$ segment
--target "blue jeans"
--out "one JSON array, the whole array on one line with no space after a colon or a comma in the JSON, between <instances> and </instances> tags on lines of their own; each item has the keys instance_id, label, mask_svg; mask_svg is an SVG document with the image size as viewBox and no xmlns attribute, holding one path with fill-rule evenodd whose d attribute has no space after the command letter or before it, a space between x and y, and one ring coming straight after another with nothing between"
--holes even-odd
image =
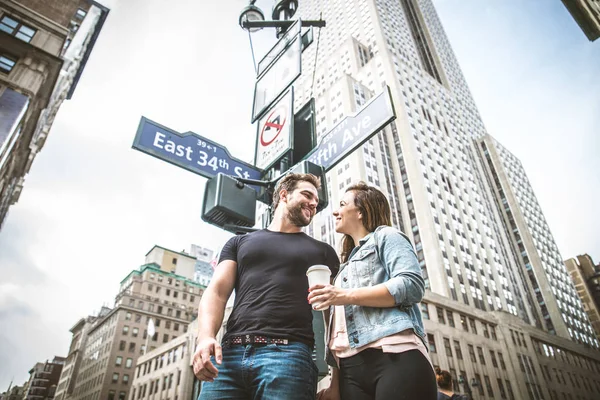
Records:
<instances>
[{"instance_id":1,"label":"blue jeans","mask_svg":"<svg viewBox=\"0 0 600 400\"><path fill-rule=\"evenodd\" d=\"M219 371L218 376L214 382L203 382L198 400L234 399L239 400L306 400L314 400L316 396L318 370L312 359L312 351L307 344L296 342L284 345L273 344L265 345L233 345L229 347L223 347L223 361L221 365L217 365L213 360Z\"/></svg>"}]
</instances>

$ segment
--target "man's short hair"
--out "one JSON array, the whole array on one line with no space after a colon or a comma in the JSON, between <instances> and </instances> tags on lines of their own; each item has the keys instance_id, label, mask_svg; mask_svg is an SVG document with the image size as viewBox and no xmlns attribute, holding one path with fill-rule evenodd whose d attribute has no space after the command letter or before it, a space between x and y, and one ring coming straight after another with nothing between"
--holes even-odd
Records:
<instances>
[{"instance_id":1,"label":"man's short hair","mask_svg":"<svg viewBox=\"0 0 600 400\"><path fill-rule=\"evenodd\" d=\"M289 193L293 192L296 188L299 182L303 181L311 183L315 188L319 189L321 185L320 178L312 174L291 173L286 175L278 181L273 194L273 202L272 207L274 211L277 207L280 199L280 192L285 189Z\"/></svg>"}]
</instances>

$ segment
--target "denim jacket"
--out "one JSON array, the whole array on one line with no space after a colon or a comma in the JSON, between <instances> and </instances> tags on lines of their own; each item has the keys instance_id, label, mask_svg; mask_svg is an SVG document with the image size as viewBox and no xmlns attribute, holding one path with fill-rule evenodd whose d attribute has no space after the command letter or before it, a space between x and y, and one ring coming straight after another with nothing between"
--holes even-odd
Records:
<instances>
[{"instance_id":1,"label":"denim jacket","mask_svg":"<svg viewBox=\"0 0 600 400\"><path fill-rule=\"evenodd\" d=\"M387 308L367 307L352 305L344 305L348 337L351 348L361 347L380 339L412 328L427 346L419 304L425 292L425 284L415 252L408 238L396 229L388 226L381 226L360 241L358 246L353 249L347 262L341 265L336 279L341 279L341 288L348 289L372 286L383 283L395 300L395 306ZM332 352L328 349L334 308L330 306L330 315L326 338L326 359L329 365L337 366Z\"/></svg>"}]
</instances>

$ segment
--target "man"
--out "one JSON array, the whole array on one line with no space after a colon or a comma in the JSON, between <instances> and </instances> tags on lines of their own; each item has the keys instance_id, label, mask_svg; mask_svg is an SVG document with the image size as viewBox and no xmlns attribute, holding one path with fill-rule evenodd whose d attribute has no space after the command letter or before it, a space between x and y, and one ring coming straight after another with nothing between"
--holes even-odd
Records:
<instances>
[{"instance_id":1,"label":"man","mask_svg":"<svg viewBox=\"0 0 600 400\"><path fill-rule=\"evenodd\" d=\"M312 312L307 300L308 286L306 271L311 265L322 264L329 266L334 275L339 268L339 260L333 248L304 234L300 229L310 223L316 212L320 182L316 176L309 174L288 174L279 181L273 196L274 218L268 228L230 239L223 248L211 282L199 304L199 326L198 345L193 362L194 373L203 383L199 400L216 399L315 399L317 383L317 369L312 359L314 340L312 328ZM215 338L222 322L226 303L234 288L237 294L221 346Z\"/></svg>"}]
</instances>

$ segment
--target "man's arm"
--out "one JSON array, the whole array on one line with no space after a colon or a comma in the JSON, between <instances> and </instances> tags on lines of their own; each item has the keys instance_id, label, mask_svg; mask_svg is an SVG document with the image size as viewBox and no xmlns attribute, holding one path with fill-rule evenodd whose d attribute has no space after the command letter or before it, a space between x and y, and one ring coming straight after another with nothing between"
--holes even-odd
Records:
<instances>
[{"instance_id":1,"label":"man's arm","mask_svg":"<svg viewBox=\"0 0 600 400\"><path fill-rule=\"evenodd\" d=\"M194 356L193 365L194 373L201 381L212 381L218 376L218 370L210 360L212 354L215 358L217 364L221 364L222 358L222 350L221 345L217 342L216 337L223 321L226 304L233 290L235 284L237 265L235 261L229 260L225 260L217 265L211 282L202 297L199 306L198 315L199 327L197 343L198 347Z\"/></svg>"},{"instance_id":2,"label":"man's arm","mask_svg":"<svg viewBox=\"0 0 600 400\"><path fill-rule=\"evenodd\" d=\"M210 283L203 295L199 304L198 314L199 328L198 341L208 337L215 338L222 324L226 304L234 288L236 276L237 262L230 260L225 260L217 265Z\"/></svg>"}]
</instances>

